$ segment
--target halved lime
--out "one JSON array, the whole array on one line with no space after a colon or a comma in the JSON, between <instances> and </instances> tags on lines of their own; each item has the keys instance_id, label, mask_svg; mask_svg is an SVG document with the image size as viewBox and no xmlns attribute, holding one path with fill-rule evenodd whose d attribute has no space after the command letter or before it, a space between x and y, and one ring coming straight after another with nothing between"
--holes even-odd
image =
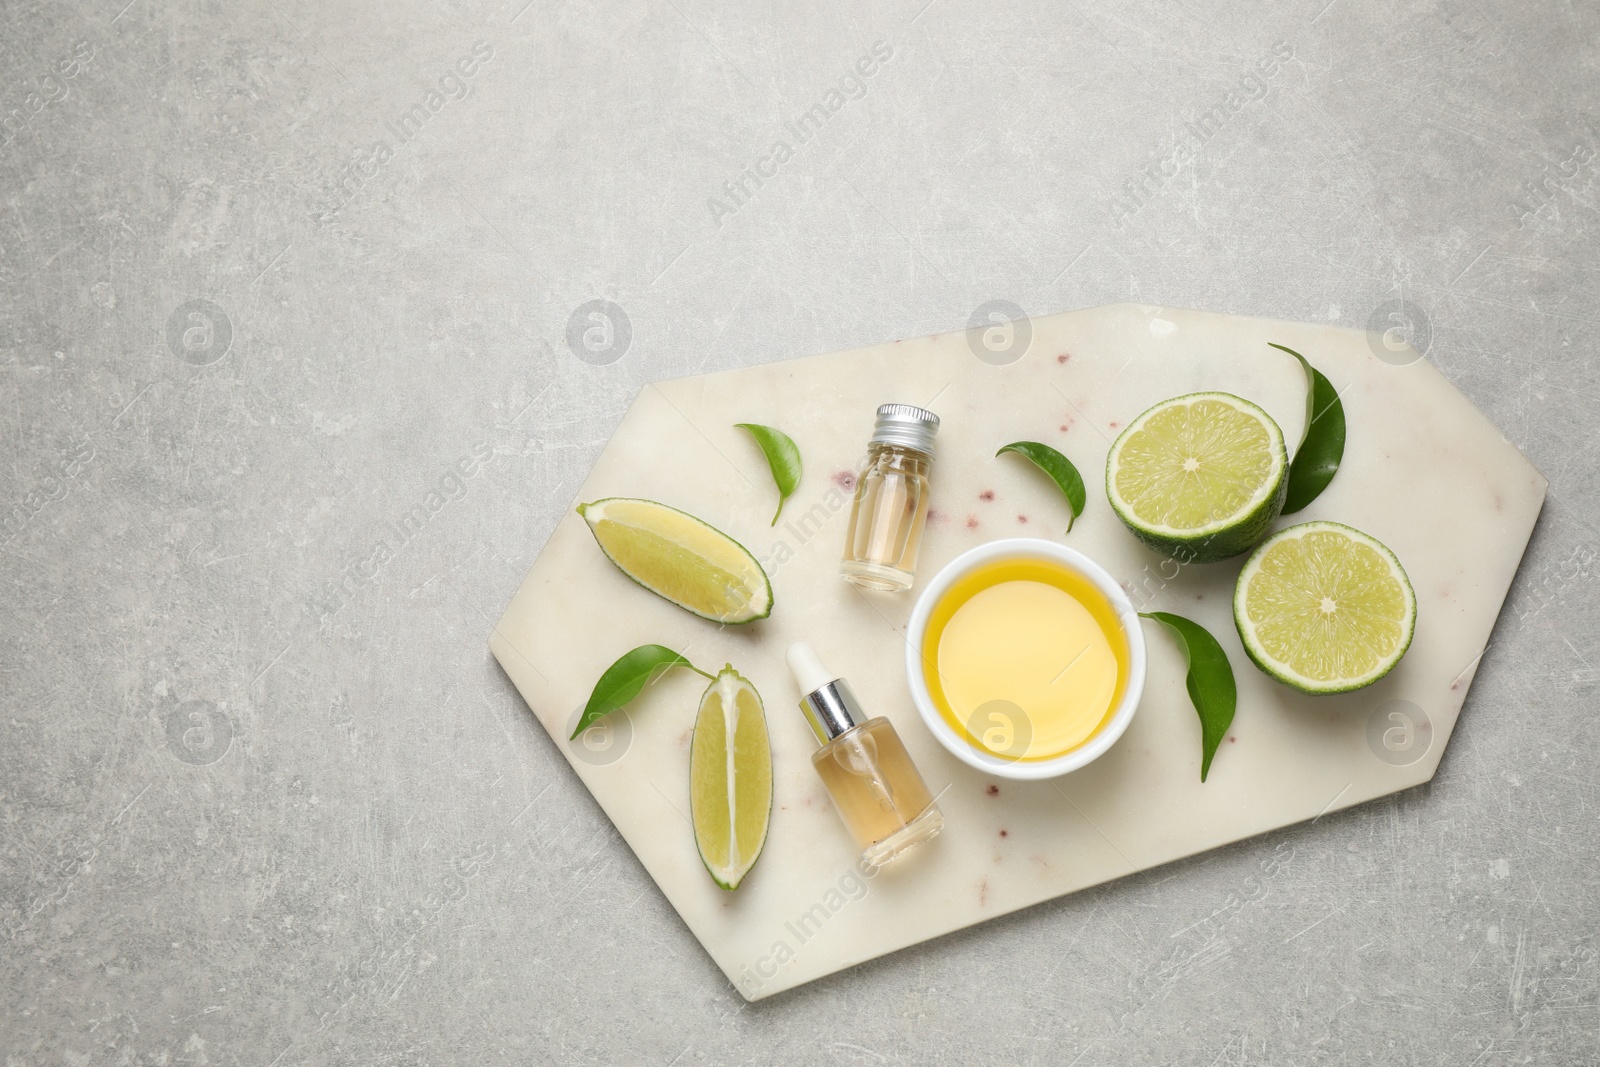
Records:
<instances>
[{"instance_id":1,"label":"halved lime","mask_svg":"<svg viewBox=\"0 0 1600 1067\"><path fill-rule=\"evenodd\" d=\"M773 799L772 759L763 706L756 688L727 664L703 694L691 742L690 776L690 805L696 841L703 862L717 885L726 890L735 890L760 856L766 838Z\"/></svg>"},{"instance_id":2,"label":"halved lime","mask_svg":"<svg viewBox=\"0 0 1600 1067\"><path fill-rule=\"evenodd\" d=\"M1114 443L1107 459L1106 483L1108 499L1118 516L1149 547L1183 562L1213 562L1240 554L1259 544L1282 509L1287 491L1288 455L1281 429L1263 409L1237 396L1221 392L1202 392L1177 397L1153 406L1133 420Z\"/></svg>"},{"instance_id":3,"label":"halved lime","mask_svg":"<svg viewBox=\"0 0 1600 1067\"><path fill-rule=\"evenodd\" d=\"M1338 523L1319 521L1297 525L1278 532L1258 548L1241 570L1234 595L1234 619L1247 653L1262 671L1287 685L1309 693L1338 693L1369 685L1388 673L1407 651L1414 632L1417 608L1414 591L1399 561L1389 549L1369 535Z\"/></svg>"},{"instance_id":4,"label":"halved lime","mask_svg":"<svg viewBox=\"0 0 1600 1067\"><path fill-rule=\"evenodd\" d=\"M772 584L757 560L736 540L691 515L655 501L632 498L605 498L576 507L604 552L613 563L638 584L694 614L713 621L734 624L768 617L773 607Z\"/></svg>"}]
</instances>

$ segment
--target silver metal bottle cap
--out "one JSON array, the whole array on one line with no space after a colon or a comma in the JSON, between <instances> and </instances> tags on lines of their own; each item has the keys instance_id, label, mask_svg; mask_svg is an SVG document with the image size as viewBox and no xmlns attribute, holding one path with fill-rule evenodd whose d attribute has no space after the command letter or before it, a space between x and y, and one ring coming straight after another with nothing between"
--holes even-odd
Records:
<instances>
[{"instance_id":1,"label":"silver metal bottle cap","mask_svg":"<svg viewBox=\"0 0 1600 1067\"><path fill-rule=\"evenodd\" d=\"M868 719L844 678L836 678L802 697L799 705L820 744L826 744Z\"/></svg>"},{"instance_id":2,"label":"silver metal bottle cap","mask_svg":"<svg viewBox=\"0 0 1600 1067\"><path fill-rule=\"evenodd\" d=\"M913 405L890 403L881 405L877 410L875 427L869 444L888 444L904 446L933 454L934 441L940 422L939 417L930 411Z\"/></svg>"}]
</instances>

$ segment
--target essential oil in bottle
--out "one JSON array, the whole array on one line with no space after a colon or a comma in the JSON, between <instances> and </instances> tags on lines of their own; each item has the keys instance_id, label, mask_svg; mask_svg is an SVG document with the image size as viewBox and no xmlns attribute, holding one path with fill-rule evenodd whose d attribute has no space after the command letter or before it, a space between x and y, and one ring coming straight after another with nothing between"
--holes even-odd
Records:
<instances>
[{"instance_id":1,"label":"essential oil in bottle","mask_svg":"<svg viewBox=\"0 0 1600 1067\"><path fill-rule=\"evenodd\" d=\"M934 440L939 424L938 416L918 406L886 403L878 408L874 432L869 442L867 458L857 479L840 571L847 580L863 588L887 591L903 591L911 587L928 509Z\"/></svg>"},{"instance_id":2,"label":"essential oil in bottle","mask_svg":"<svg viewBox=\"0 0 1600 1067\"><path fill-rule=\"evenodd\" d=\"M845 680L827 671L809 645L797 642L787 651L787 660L802 694L800 706L820 745L811 758L840 816L861 849L864 869L873 871L941 832L944 818L891 722L883 717L867 718Z\"/></svg>"}]
</instances>

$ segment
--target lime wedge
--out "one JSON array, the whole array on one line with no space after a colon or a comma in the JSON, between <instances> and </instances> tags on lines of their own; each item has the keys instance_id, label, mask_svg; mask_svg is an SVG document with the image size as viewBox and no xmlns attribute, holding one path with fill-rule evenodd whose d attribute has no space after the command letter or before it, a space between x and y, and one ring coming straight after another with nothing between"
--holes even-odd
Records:
<instances>
[{"instance_id":1,"label":"lime wedge","mask_svg":"<svg viewBox=\"0 0 1600 1067\"><path fill-rule=\"evenodd\" d=\"M1232 394L1206 391L1169 399L1140 414L1119 436L1108 455L1106 479L1108 499L1118 516L1149 547L1183 562L1213 562L1240 554L1259 544L1282 509L1287 491L1288 454L1280 427L1261 408Z\"/></svg>"},{"instance_id":2,"label":"lime wedge","mask_svg":"<svg viewBox=\"0 0 1600 1067\"><path fill-rule=\"evenodd\" d=\"M717 529L688 514L655 501L630 498L606 498L576 507L604 552L618 568L643 587L694 614L713 621L734 624L768 617L774 599L769 579L757 560L740 544Z\"/></svg>"},{"instance_id":3,"label":"lime wedge","mask_svg":"<svg viewBox=\"0 0 1600 1067\"><path fill-rule=\"evenodd\" d=\"M773 798L772 758L762 702L754 686L727 664L708 687L702 699L694 727L690 761L690 807L697 845L703 862L716 884L725 890L736 890L760 855L766 839Z\"/></svg>"},{"instance_id":4,"label":"lime wedge","mask_svg":"<svg viewBox=\"0 0 1600 1067\"><path fill-rule=\"evenodd\" d=\"M1234 595L1234 620L1248 655L1261 670L1282 683L1309 693L1336 693L1360 688L1385 676L1406 653L1414 632L1417 608L1413 589L1396 556L1375 538L1341 524L1319 520L1281 530L1259 547L1242 568Z\"/></svg>"}]
</instances>

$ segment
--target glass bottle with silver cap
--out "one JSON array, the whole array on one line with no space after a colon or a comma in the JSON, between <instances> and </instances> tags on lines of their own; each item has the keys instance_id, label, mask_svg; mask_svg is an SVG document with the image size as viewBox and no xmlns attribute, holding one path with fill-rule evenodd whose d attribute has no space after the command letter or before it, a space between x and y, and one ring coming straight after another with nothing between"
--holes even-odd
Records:
<instances>
[{"instance_id":1,"label":"glass bottle with silver cap","mask_svg":"<svg viewBox=\"0 0 1600 1067\"><path fill-rule=\"evenodd\" d=\"M840 571L847 580L864 588L899 592L911 587L928 510L931 467L939 417L930 411L909 404L884 404L877 409L874 431L868 445L868 455L857 479Z\"/></svg>"},{"instance_id":2,"label":"glass bottle with silver cap","mask_svg":"<svg viewBox=\"0 0 1600 1067\"><path fill-rule=\"evenodd\" d=\"M884 717L867 718L846 681L826 670L810 646L802 642L790 646L786 658L802 695L799 704L820 745L811 758L839 814L861 849L864 870L871 872L941 832L943 816L892 724Z\"/></svg>"}]
</instances>

